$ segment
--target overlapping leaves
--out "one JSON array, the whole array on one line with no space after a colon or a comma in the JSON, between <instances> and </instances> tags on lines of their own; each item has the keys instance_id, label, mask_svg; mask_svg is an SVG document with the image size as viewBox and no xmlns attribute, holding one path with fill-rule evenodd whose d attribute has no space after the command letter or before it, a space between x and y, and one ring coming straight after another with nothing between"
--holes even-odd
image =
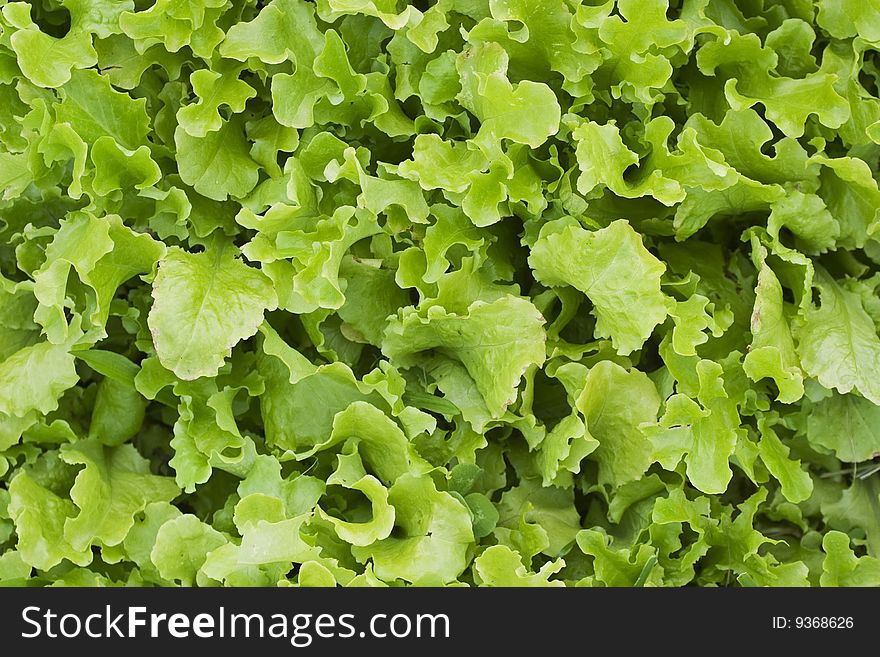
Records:
<instances>
[{"instance_id":1,"label":"overlapping leaves","mask_svg":"<svg viewBox=\"0 0 880 657\"><path fill-rule=\"evenodd\" d=\"M271 586L483 585L487 586L880 585L880 489L875 461L880 453L880 243L880 26L877 2L726 2L719 0L441 0L431 3L217 0L134 2L0 2L0 584Z\"/></svg>"}]
</instances>

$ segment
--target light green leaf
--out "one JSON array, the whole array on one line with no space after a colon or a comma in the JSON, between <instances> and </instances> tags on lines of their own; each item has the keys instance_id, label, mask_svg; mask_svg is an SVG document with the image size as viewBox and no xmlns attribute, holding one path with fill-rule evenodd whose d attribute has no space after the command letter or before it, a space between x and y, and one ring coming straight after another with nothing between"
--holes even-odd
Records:
<instances>
[{"instance_id":1,"label":"light green leaf","mask_svg":"<svg viewBox=\"0 0 880 657\"><path fill-rule=\"evenodd\" d=\"M3 200L8 200L18 196L33 182L34 177L29 165L27 154L23 153L14 153L0 152L0 186L3 190L2 196Z\"/></svg>"},{"instance_id":2,"label":"light green leaf","mask_svg":"<svg viewBox=\"0 0 880 657\"><path fill-rule=\"evenodd\" d=\"M880 586L880 559L869 556L856 557L850 546L850 539L846 534L836 531L829 531L823 538L822 547L825 554L820 581L821 585L829 587L854 586L868 586L875 587Z\"/></svg>"},{"instance_id":3,"label":"light green leaf","mask_svg":"<svg viewBox=\"0 0 880 657\"><path fill-rule=\"evenodd\" d=\"M366 475L356 481L350 483L345 487L363 493L371 503L371 515L369 520L365 521L351 522L339 519L320 510L320 516L332 524L337 535L340 539L355 546L365 547L388 537L394 528L395 518L394 508L388 503L388 490L374 476ZM336 483L331 478L330 483Z\"/></svg>"},{"instance_id":4,"label":"light green leaf","mask_svg":"<svg viewBox=\"0 0 880 657\"><path fill-rule=\"evenodd\" d=\"M523 373L530 364L541 364L544 360L544 343L543 318L528 300L508 294L489 300L477 299L465 306L467 296L459 296L455 303L465 307L445 309L442 298L434 302L404 309L389 323L382 347L384 353L399 367L409 367L418 363L423 352L434 349L457 360L465 367L493 417L500 417L516 397L516 388ZM450 282L447 289L451 292L455 283Z\"/></svg>"},{"instance_id":5,"label":"light green leaf","mask_svg":"<svg viewBox=\"0 0 880 657\"><path fill-rule=\"evenodd\" d=\"M181 108L177 114L178 123L190 136L201 138L212 132L220 130L223 126L223 119L219 110L221 106L228 106L235 114L243 111L248 100L256 95L256 90L238 77L243 67L224 67L217 71L202 69L193 72L190 77L190 83L199 100L195 103Z\"/></svg>"},{"instance_id":6,"label":"light green leaf","mask_svg":"<svg viewBox=\"0 0 880 657\"><path fill-rule=\"evenodd\" d=\"M656 561L653 547L648 544L642 544L632 550L625 548L618 548L611 543L608 537L598 530L586 529L577 534L577 544L583 553L593 557L594 577L605 585L614 587L644 585L643 576L647 572L648 581L656 583L658 570L651 567Z\"/></svg>"},{"instance_id":7,"label":"light green leaf","mask_svg":"<svg viewBox=\"0 0 880 657\"><path fill-rule=\"evenodd\" d=\"M0 363L0 414L23 418L33 410L44 415L58 408L58 401L62 393L76 384L79 378L76 372L74 358L69 352L68 347L47 342L40 342L21 349Z\"/></svg>"},{"instance_id":8,"label":"light green leaf","mask_svg":"<svg viewBox=\"0 0 880 657\"><path fill-rule=\"evenodd\" d=\"M135 389L133 379L130 384L120 382L112 378L105 378L98 385L89 428L89 436L108 446L120 446L135 436L141 428L145 415L147 400Z\"/></svg>"},{"instance_id":9,"label":"light green leaf","mask_svg":"<svg viewBox=\"0 0 880 657\"><path fill-rule=\"evenodd\" d=\"M76 71L69 81L60 89L61 101L57 107L57 121L69 123L86 143L93 144L101 137L110 137L125 149L135 150L145 144L149 130L150 120L146 110L146 100L142 98L135 100L125 93L114 90L107 79L94 70Z\"/></svg>"},{"instance_id":10,"label":"light green leaf","mask_svg":"<svg viewBox=\"0 0 880 657\"><path fill-rule=\"evenodd\" d=\"M795 334L798 340L798 351L804 371L827 388L834 389L843 394L856 390L873 403L880 404L880 380L873 374L880 370L880 339L873 321L863 308L860 297L843 287L829 276L819 272L815 283L820 291L820 306L809 306L803 322L797 329Z\"/></svg>"},{"instance_id":11,"label":"light green leaf","mask_svg":"<svg viewBox=\"0 0 880 657\"><path fill-rule=\"evenodd\" d=\"M466 507L449 493L438 491L430 477L405 474L389 490L388 501L395 509L395 529L390 537L366 547L353 547L352 554L362 562L372 559L377 576L386 581L401 579L416 585L443 585L454 581L464 570L468 563L467 550L473 539L470 516Z\"/></svg>"},{"instance_id":12,"label":"light green leaf","mask_svg":"<svg viewBox=\"0 0 880 657\"><path fill-rule=\"evenodd\" d=\"M474 562L474 569L479 576L484 586L499 587L565 587L564 581L549 579L565 566L565 562L560 559L543 564L538 572L530 572L525 566L517 553L506 546L500 545L494 545L485 550Z\"/></svg>"},{"instance_id":13,"label":"light green leaf","mask_svg":"<svg viewBox=\"0 0 880 657\"><path fill-rule=\"evenodd\" d=\"M782 442L767 420L763 418L758 420L761 437L758 447L758 451L762 460L769 471L781 484L783 496L791 502L796 503L801 502L809 498L813 490L813 483L809 474L802 469L800 461L794 460L789 457L790 449Z\"/></svg>"},{"instance_id":14,"label":"light green leaf","mask_svg":"<svg viewBox=\"0 0 880 657\"><path fill-rule=\"evenodd\" d=\"M553 486L544 487L538 479L524 479L516 486L504 492L498 505L499 519L494 535L500 543L516 549L527 561L540 552L552 558L560 557L571 547L581 526L581 519L573 504L573 489Z\"/></svg>"},{"instance_id":15,"label":"light green leaf","mask_svg":"<svg viewBox=\"0 0 880 657\"><path fill-rule=\"evenodd\" d=\"M309 519L309 515L303 515L284 520L274 519L270 520L254 518L250 524L243 529L240 559L241 563L253 565L276 563L300 563L311 560L319 556L318 549L306 542L301 531L305 522Z\"/></svg>"},{"instance_id":16,"label":"light green leaf","mask_svg":"<svg viewBox=\"0 0 880 657\"><path fill-rule=\"evenodd\" d=\"M764 263L759 272L755 303L751 318L751 330L753 337L750 349L743 362L743 370L754 381L759 381L764 377L771 377L779 388L778 400L784 403L797 402L803 395L803 376L783 303L783 290L775 273Z\"/></svg>"},{"instance_id":17,"label":"light green leaf","mask_svg":"<svg viewBox=\"0 0 880 657\"><path fill-rule=\"evenodd\" d=\"M362 401L353 401L349 406L335 415L333 419L333 427L330 437L325 441L316 445L307 451L297 454L297 459L306 459L318 452L349 440L353 440L364 461L384 484L390 485L406 473L419 474L426 471L430 468L413 450L405 435L396 423L374 406Z\"/></svg>"},{"instance_id":18,"label":"light green leaf","mask_svg":"<svg viewBox=\"0 0 880 657\"><path fill-rule=\"evenodd\" d=\"M95 167L95 177L92 185L95 193L102 196L117 190L127 190L133 187L140 190L153 186L160 181L162 175L159 167L151 157L149 148L144 145L132 151L120 147L112 138L105 136L99 138L92 147L90 157Z\"/></svg>"},{"instance_id":19,"label":"light green leaf","mask_svg":"<svg viewBox=\"0 0 880 657\"><path fill-rule=\"evenodd\" d=\"M186 514L168 520L159 527L150 555L150 559L162 577L173 582L178 582L183 586L191 586L195 583L196 575L211 552L227 543L227 539L219 532L192 515Z\"/></svg>"},{"instance_id":20,"label":"light green leaf","mask_svg":"<svg viewBox=\"0 0 880 657\"><path fill-rule=\"evenodd\" d=\"M493 43L473 45L458 57L456 65L460 75L462 88L457 97L461 104L480 120L481 127L474 141L488 145L491 150L498 140L505 139L537 148L558 131L561 111L557 100L551 89L544 84L527 80L512 84L507 77L508 55L500 45Z\"/></svg>"},{"instance_id":21,"label":"light green leaf","mask_svg":"<svg viewBox=\"0 0 880 657\"><path fill-rule=\"evenodd\" d=\"M750 108L759 101L764 105L768 119L776 124L786 136L798 138L803 135L806 121L811 114L816 114L820 122L830 128L839 128L850 118L850 107L844 98L837 93L834 87L835 77L823 72L811 73L802 78L793 79L771 73L777 62L776 54L760 44L759 35L728 32L725 36L703 46L697 54L697 65L705 75L716 75L725 80L724 93L732 109L739 110Z\"/></svg>"},{"instance_id":22,"label":"light green leaf","mask_svg":"<svg viewBox=\"0 0 880 657\"><path fill-rule=\"evenodd\" d=\"M880 20L877 13L878 8L875 2L871 1L864 3L853 0L819 0L818 24L835 38L842 39L859 36L869 42L880 42Z\"/></svg>"},{"instance_id":23,"label":"light green leaf","mask_svg":"<svg viewBox=\"0 0 880 657\"><path fill-rule=\"evenodd\" d=\"M170 502L180 491L170 478L150 474L149 462L139 455L132 445L108 447L94 440L86 440L62 447L61 456L64 461L73 465L84 465L70 491L71 501L81 509L77 516L66 521L64 531L65 538L75 550L86 550L92 545L116 545L121 544L134 522L134 516L152 502Z\"/></svg>"},{"instance_id":24,"label":"light green leaf","mask_svg":"<svg viewBox=\"0 0 880 657\"><path fill-rule=\"evenodd\" d=\"M264 312L276 306L276 300L269 280L257 270L242 264L231 248L218 244L203 253L191 254L179 249L172 249L162 258L153 286L153 305L147 319L160 362L183 380L215 375L238 342L253 335L262 321Z\"/></svg>"},{"instance_id":25,"label":"light green leaf","mask_svg":"<svg viewBox=\"0 0 880 657\"><path fill-rule=\"evenodd\" d=\"M615 487L640 479L652 462L653 446L640 427L643 423L652 423L656 421L661 401L653 383L646 375L637 370L628 371L610 361L602 361L589 370L583 390L575 402L578 410L583 414L589 436L599 442L593 457L599 464L599 484Z\"/></svg>"},{"instance_id":26,"label":"light green leaf","mask_svg":"<svg viewBox=\"0 0 880 657\"><path fill-rule=\"evenodd\" d=\"M11 2L2 7L2 18L7 30L11 32L9 42L18 59L18 64L25 75L35 84L41 87L58 88L69 80L73 70L91 68L97 61L97 55L92 45L91 35L78 29L72 30L63 38L56 38L42 32L31 18L31 4L23 2Z\"/></svg>"},{"instance_id":27,"label":"light green leaf","mask_svg":"<svg viewBox=\"0 0 880 657\"><path fill-rule=\"evenodd\" d=\"M656 326L664 320L667 314L665 298L660 289L660 279L666 267L645 248L640 237L625 220L617 220L607 227L596 231L588 231L575 224L543 229L539 239L533 248L529 261L538 279L548 286L571 285L585 294L593 304L597 337L610 337L618 353L625 355L640 348Z\"/></svg>"},{"instance_id":28,"label":"light green leaf","mask_svg":"<svg viewBox=\"0 0 880 657\"><path fill-rule=\"evenodd\" d=\"M239 121L233 119L223 123L219 129L208 133L203 137L193 137L180 125L174 133L174 139L178 154L178 169L182 180L193 187L196 191L211 199L222 201L229 197L242 198L252 191L258 182L259 166L250 156L250 148Z\"/></svg>"},{"instance_id":29,"label":"light green leaf","mask_svg":"<svg viewBox=\"0 0 880 657\"><path fill-rule=\"evenodd\" d=\"M863 479L856 478L840 495L839 499L832 501L828 500L820 506L828 528L847 532L867 546L867 552L871 556L880 560L880 491L876 479L869 478Z\"/></svg>"},{"instance_id":30,"label":"light green leaf","mask_svg":"<svg viewBox=\"0 0 880 657\"><path fill-rule=\"evenodd\" d=\"M86 566L92 562L92 552L88 547L81 549L74 548L65 537L65 522L76 515L76 508L70 500L57 494L41 485L28 472L20 472L9 484L10 498L8 512L15 524L18 537L17 550L24 562L40 570L49 570L66 559L77 565Z\"/></svg>"},{"instance_id":31,"label":"light green leaf","mask_svg":"<svg viewBox=\"0 0 880 657\"><path fill-rule=\"evenodd\" d=\"M144 11L133 12L127 11L120 15L120 26L126 35L135 41L138 52L143 52L155 44L162 43L169 52L175 53L188 44L196 55L209 59L225 36L216 24L217 20L227 7L226 0L201 0L191 3L182 3L177 0L159 0Z\"/></svg>"},{"instance_id":32,"label":"light green leaf","mask_svg":"<svg viewBox=\"0 0 880 657\"><path fill-rule=\"evenodd\" d=\"M821 449L832 450L837 458L844 462L857 463L875 458L880 452L880 406L854 394L841 395L835 393L812 406L806 420L806 436L811 444Z\"/></svg>"}]
</instances>

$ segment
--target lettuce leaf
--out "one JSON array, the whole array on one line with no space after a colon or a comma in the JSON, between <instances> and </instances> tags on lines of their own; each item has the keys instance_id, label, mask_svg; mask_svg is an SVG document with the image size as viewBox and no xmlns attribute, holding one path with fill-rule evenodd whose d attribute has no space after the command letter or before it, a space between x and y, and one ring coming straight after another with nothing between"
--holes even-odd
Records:
<instances>
[{"instance_id":1,"label":"lettuce leaf","mask_svg":"<svg viewBox=\"0 0 880 657\"><path fill-rule=\"evenodd\" d=\"M880 73L877 0L687 0L441 0L408 4L386 0L124 0L0 2L0 585L111 586L851 586L880 584Z\"/></svg>"}]
</instances>

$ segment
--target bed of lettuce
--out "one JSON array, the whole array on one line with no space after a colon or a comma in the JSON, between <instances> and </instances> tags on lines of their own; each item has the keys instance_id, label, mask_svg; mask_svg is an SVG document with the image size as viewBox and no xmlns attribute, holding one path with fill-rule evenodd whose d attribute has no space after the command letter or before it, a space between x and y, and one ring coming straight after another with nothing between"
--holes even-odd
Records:
<instances>
[{"instance_id":1,"label":"bed of lettuce","mask_svg":"<svg viewBox=\"0 0 880 657\"><path fill-rule=\"evenodd\" d=\"M871 0L434 0L409 4L388 0L36 0L0 3L0 585L401 586L811 586L880 585L880 99L880 2Z\"/></svg>"}]
</instances>

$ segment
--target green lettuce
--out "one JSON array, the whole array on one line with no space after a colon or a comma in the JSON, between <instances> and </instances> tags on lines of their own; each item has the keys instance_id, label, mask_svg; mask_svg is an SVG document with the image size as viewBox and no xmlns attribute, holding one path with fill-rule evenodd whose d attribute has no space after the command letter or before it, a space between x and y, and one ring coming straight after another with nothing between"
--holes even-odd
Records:
<instances>
[{"instance_id":1,"label":"green lettuce","mask_svg":"<svg viewBox=\"0 0 880 657\"><path fill-rule=\"evenodd\" d=\"M0 2L0 586L880 586L880 19L876 0L445 0L405 3L382 0L157 0Z\"/></svg>"}]
</instances>

